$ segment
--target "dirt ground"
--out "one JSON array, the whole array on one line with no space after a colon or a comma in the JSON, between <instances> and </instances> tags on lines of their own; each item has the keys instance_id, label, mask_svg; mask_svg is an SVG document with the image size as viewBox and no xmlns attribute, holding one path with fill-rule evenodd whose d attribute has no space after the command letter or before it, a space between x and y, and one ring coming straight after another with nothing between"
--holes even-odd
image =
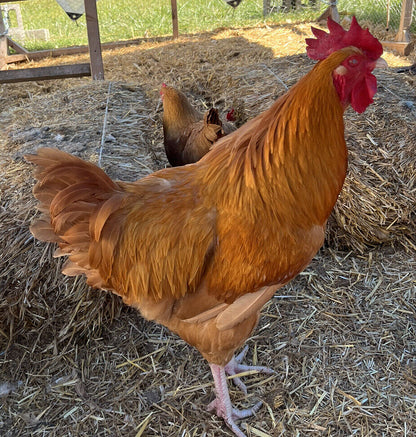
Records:
<instances>
[{"instance_id":1,"label":"dirt ground","mask_svg":"<svg viewBox=\"0 0 416 437\"><path fill-rule=\"evenodd\" d=\"M214 103L222 114L235 107L239 125L265 109L314 65L306 56L304 39L310 35L310 24L288 25L231 30L181 37L178 41L156 40L103 52L106 81L94 82L89 78L0 85L0 232L0 434L6 436L212 436L231 435L222 421L204 410L213 397L213 383L209 368L198 352L164 328L142 319L136 311L122 304L118 297L86 287L82 278L67 278L60 274L61 261L52 258L53 248L33 240L27 228L36 214L32 193L32 170L21 157L43 145L57 147L102 165L111 177L132 181L167 165L163 147L159 90L163 82L181 89L201 111ZM415 77L396 73L395 67L413 64L414 54L407 58L384 53L391 69L378 74L379 90L374 103L364 114L346 113L346 136L350 151L350 174L331 221L327 242L307 270L276 294L263 310L259 326L248 342L247 360L274 368L276 374L247 376L248 397L230 385L231 398L238 407L247 407L259 399L265 404L256 416L239 422L249 436L416 436L416 231L416 107ZM32 62L32 67L88 61L86 55Z\"/></svg>"}]
</instances>

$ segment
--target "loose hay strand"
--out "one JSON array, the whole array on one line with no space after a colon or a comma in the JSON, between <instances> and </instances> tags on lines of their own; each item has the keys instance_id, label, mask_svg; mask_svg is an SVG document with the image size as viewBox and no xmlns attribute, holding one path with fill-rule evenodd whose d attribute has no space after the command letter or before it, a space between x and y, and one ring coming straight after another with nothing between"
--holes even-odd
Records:
<instances>
[{"instance_id":1,"label":"loose hay strand","mask_svg":"<svg viewBox=\"0 0 416 437\"><path fill-rule=\"evenodd\" d=\"M98 159L98 166L101 167L102 155L105 140L108 116L108 110L110 99L111 88L112 82L109 82L107 94L107 98L104 117L103 124L102 135Z\"/></svg>"}]
</instances>

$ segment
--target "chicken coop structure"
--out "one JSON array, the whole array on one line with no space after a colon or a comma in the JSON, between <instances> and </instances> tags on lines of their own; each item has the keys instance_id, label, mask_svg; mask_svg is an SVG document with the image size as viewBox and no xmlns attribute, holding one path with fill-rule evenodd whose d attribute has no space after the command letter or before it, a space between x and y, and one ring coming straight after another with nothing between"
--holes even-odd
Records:
<instances>
[{"instance_id":1,"label":"chicken coop structure","mask_svg":"<svg viewBox=\"0 0 416 437\"><path fill-rule=\"evenodd\" d=\"M96 0L84 0L84 7L87 25L88 41L88 47L75 47L50 50L43 50L30 52L8 36L7 28L5 22L1 9L0 10L0 83L17 82L35 80L90 76L95 80L104 79L104 70L102 58L102 49L100 39ZM1 71L7 64L29 60L38 60L47 57L55 57L74 54L89 52L90 63L15 70L9 71ZM179 36L178 24L177 1L171 0L171 7L173 39ZM73 19L79 18L80 14L72 14L67 12L68 16ZM115 47L121 45L125 45L125 43L111 43L106 46ZM0 0L0 3L7 3L11 0ZM17 54L10 54L10 48L14 50Z\"/></svg>"},{"instance_id":2,"label":"chicken coop structure","mask_svg":"<svg viewBox=\"0 0 416 437\"><path fill-rule=\"evenodd\" d=\"M414 10L414 0L403 0L401 14L399 29L397 33L394 41L383 41L383 46L386 48L393 49L397 51L403 55L409 55L413 47L410 36L410 27L412 23L412 19Z\"/></svg>"},{"instance_id":3,"label":"chicken coop structure","mask_svg":"<svg viewBox=\"0 0 416 437\"><path fill-rule=\"evenodd\" d=\"M104 79L104 74L96 4L96 0L84 0L88 39L88 48L90 59L90 63L83 63L67 65L36 68L13 70L0 71L0 83L27 81L33 80L75 77L87 76L91 75L93 79ZM51 50L46 50L30 52L23 47L8 36L4 20L0 10L0 70L5 64L27 60L35 60L54 55ZM56 51L55 56L66 54L70 54L64 49ZM12 56L9 52L10 47L17 53ZM0 3L6 3L8 0L0 0ZM79 50L79 48L72 51Z\"/></svg>"},{"instance_id":4,"label":"chicken coop structure","mask_svg":"<svg viewBox=\"0 0 416 437\"><path fill-rule=\"evenodd\" d=\"M263 15L265 16L276 10L281 10L288 11L298 9L304 6L319 6L319 3L324 3L328 6L321 15L317 18L317 21L326 20L329 16L340 23L340 11L347 10L352 13L359 10L362 2L351 0L333 0L329 1L311 0L281 0L277 1L269 0L263 0ZM410 29L414 12L414 0L402 0L401 4L395 4L395 10L400 10L400 18L398 31L393 41L382 41L383 46L388 49L394 50L403 55L409 55L413 48L413 44L411 40ZM394 3L389 0L385 1L380 0L379 2L369 2L367 3L377 4L382 12L381 14L385 20L386 28L390 26L391 11Z\"/></svg>"},{"instance_id":5,"label":"chicken coop structure","mask_svg":"<svg viewBox=\"0 0 416 437\"><path fill-rule=\"evenodd\" d=\"M5 71L0 71L0 82L14 82L45 79L52 79L72 77L91 76L94 80L104 79L104 72L97 11L96 0L84 0L88 37L88 47L79 47L50 50L43 50L30 52L8 36L7 28L0 8L0 70L8 64L28 60L37 60L47 57L75 54L89 52L90 62L68 65ZM402 3L399 29L393 41L383 41L383 47L395 50L403 55L409 55L413 48L413 44L410 37L410 28L414 11L414 0L403 0ZM325 19L330 15L335 21L340 22L338 4L345 4L341 1L334 0L329 2L326 10L319 16L318 21ZM179 37L178 23L177 0L171 0L171 7L173 38ZM287 10L297 8L304 3L300 0L281 0L279 7ZM263 0L263 14L267 15L277 7L272 0ZM308 0L307 4L313 6L317 5L318 0ZM390 1L387 1L387 17L389 16ZM0 4L9 2L9 0L0 0ZM115 47L118 43L107 45ZM14 54L10 54L10 49L14 50Z\"/></svg>"}]
</instances>

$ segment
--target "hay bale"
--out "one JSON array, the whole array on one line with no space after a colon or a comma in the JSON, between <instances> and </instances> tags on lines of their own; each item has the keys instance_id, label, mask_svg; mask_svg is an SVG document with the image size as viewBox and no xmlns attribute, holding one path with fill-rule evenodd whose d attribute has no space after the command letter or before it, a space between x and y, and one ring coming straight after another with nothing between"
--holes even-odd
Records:
<instances>
[{"instance_id":1,"label":"hay bale","mask_svg":"<svg viewBox=\"0 0 416 437\"><path fill-rule=\"evenodd\" d=\"M361 253L382 243L398 244L412 251L416 249L416 155L415 151L416 139L416 107L408 107L406 102L416 102L415 88L406 82L402 75L392 72L381 72L377 74L379 81L379 90L374 104L362 116L349 111L346 115L346 138L349 151L349 170L344 186L334 210L329 228L329 244L335 247L349 249Z\"/></svg>"},{"instance_id":2,"label":"hay bale","mask_svg":"<svg viewBox=\"0 0 416 437\"><path fill-rule=\"evenodd\" d=\"M156 123L154 112L140 88L126 84L111 84L106 129L107 134L102 138L104 116L107 105L109 87L107 83L94 82L78 87L36 96L26 106L22 105L9 110L14 123L7 136L3 137L1 143L3 159L0 168L1 176L2 208L0 212L0 228L4 237L0 241L2 281L3 290L7 290L6 297L0 302L0 311L9 322L12 318L23 321L22 329L39 327L53 314L60 326L58 338L102 326L103 320L109 322L120 312L121 300L107 293L90 292L82 278L72 279L63 277L60 272L61 262L52 260L53 247L35 241L27 228L37 212L31 191L34 182L30 176L30 168L23 160L24 154L33 152L41 146L56 147L97 163L102 148L102 167L112 178L127 180L135 180L160 168L162 150L154 146L158 132L154 127ZM54 293L43 296L47 289L53 289ZM69 308L71 322L67 325ZM56 317L64 312L66 317Z\"/></svg>"}]
</instances>

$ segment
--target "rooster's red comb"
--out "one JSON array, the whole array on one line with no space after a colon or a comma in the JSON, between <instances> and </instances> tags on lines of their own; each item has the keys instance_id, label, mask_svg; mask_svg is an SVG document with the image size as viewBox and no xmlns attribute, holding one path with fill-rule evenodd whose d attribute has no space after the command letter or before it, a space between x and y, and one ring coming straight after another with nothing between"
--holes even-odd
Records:
<instances>
[{"instance_id":1,"label":"rooster's red comb","mask_svg":"<svg viewBox=\"0 0 416 437\"><path fill-rule=\"evenodd\" d=\"M329 17L327 22L329 33L319 29L312 27L312 31L316 39L310 38L306 39L307 49L307 54L311 59L320 60L324 59L329 56L332 52L339 50L345 47L352 46L356 47L363 51L369 59L376 60L382 55L383 51L381 43L370 33L368 29L363 29L358 23L355 17L352 18L350 29L347 31L339 24Z\"/></svg>"}]
</instances>

